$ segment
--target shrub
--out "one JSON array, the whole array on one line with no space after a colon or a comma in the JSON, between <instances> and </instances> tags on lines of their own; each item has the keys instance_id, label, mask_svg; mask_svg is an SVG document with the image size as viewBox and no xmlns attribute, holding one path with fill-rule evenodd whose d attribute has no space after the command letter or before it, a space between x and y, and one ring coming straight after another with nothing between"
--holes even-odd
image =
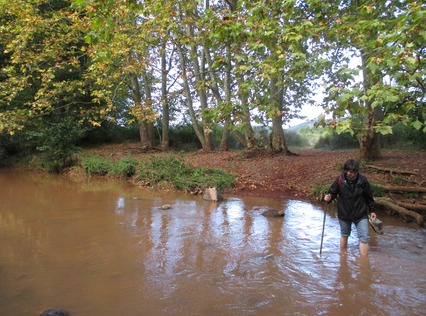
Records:
<instances>
[{"instance_id":1,"label":"shrub","mask_svg":"<svg viewBox=\"0 0 426 316\"><path fill-rule=\"evenodd\" d=\"M396 147L401 148L407 149L422 150L426 149L426 134L421 130L417 130L411 127L407 126L400 122L397 122L393 127L393 133L391 134L381 136L381 144L383 148L388 148L392 149Z\"/></svg>"},{"instance_id":2,"label":"shrub","mask_svg":"<svg viewBox=\"0 0 426 316\"><path fill-rule=\"evenodd\" d=\"M28 143L24 134L22 131L18 131L11 135L7 133L4 129L0 134L0 167L3 166L13 165L18 157L24 154L26 150L25 146L28 146Z\"/></svg>"},{"instance_id":3,"label":"shrub","mask_svg":"<svg viewBox=\"0 0 426 316\"><path fill-rule=\"evenodd\" d=\"M86 173L91 174L105 175L110 172L113 168L114 164L113 161L110 160L104 157L98 156L89 156L85 157L81 157L81 164Z\"/></svg>"},{"instance_id":4,"label":"shrub","mask_svg":"<svg viewBox=\"0 0 426 316\"><path fill-rule=\"evenodd\" d=\"M79 144L86 146L113 143L117 143L131 141L138 141L140 136L139 135L139 130L137 125L124 126L111 122L103 121L100 126L95 126L97 127L90 126L84 136L79 140Z\"/></svg>"},{"instance_id":5,"label":"shrub","mask_svg":"<svg viewBox=\"0 0 426 316\"><path fill-rule=\"evenodd\" d=\"M151 186L155 186L163 182L171 183L175 189L185 191L191 191L197 188L216 187L221 190L233 186L235 181L234 176L222 170L214 168L200 168L194 169L185 165L182 159L178 159L170 156L168 157L154 158L147 162L143 162L139 165L137 179Z\"/></svg>"},{"instance_id":6,"label":"shrub","mask_svg":"<svg viewBox=\"0 0 426 316\"><path fill-rule=\"evenodd\" d=\"M331 135L327 135L321 136L313 148L318 149L324 148L333 150L338 149L350 149L357 148L359 145L356 137L351 135L348 133L343 133L339 134L333 131Z\"/></svg>"},{"instance_id":7,"label":"shrub","mask_svg":"<svg viewBox=\"0 0 426 316\"><path fill-rule=\"evenodd\" d=\"M137 160L131 157L124 157L114 164L113 169L112 171L111 169L111 173L117 175L121 177L127 178L132 176L135 174L137 167Z\"/></svg>"},{"instance_id":8,"label":"shrub","mask_svg":"<svg viewBox=\"0 0 426 316\"><path fill-rule=\"evenodd\" d=\"M306 147L310 145L307 140L306 138L302 137L302 135L297 132L292 130L288 130L285 134L286 143L288 146L295 147Z\"/></svg>"},{"instance_id":9,"label":"shrub","mask_svg":"<svg viewBox=\"0 0 426 316\"><path fill-rule=\"evenodd\" d=\"M190 124L183 124L185 125L172 126L169 131L169 138L170 146L177 149L194 150L200 149L202 147L200 142L193 128Z\"/></svg>"},{"instance_id":10,"label":"shrub","mask_svg":"<svg viewBox=\"0 0 426 316\"><path fill-rule=\"evenodd\" d=\"M41 168L46 169L50 172L58 172L63 168L73 163L73 160L72 156L79 148L75 145L77 141L85 132L83 128L71 117L67 117L60 121L44 125L33 131L28 131L27 136L29 142L34 144L36 148L41 154L39 164Z\"/></svg>"},{"instance_id":11,"label":"shrub","mask_svg":"<svg viewBox=\"0 0 426 316\"><path fill-rule=\"evenodd\" d=\"M185 166L182 159L177 159L171 156L166 157L154 158L147 162L142 162L139 166L137 178L139 180L150 184L151 185L156 185L163 181L172 181L176 177L190 172L189 168Z\"/></svg>"},{"instance_id":12,"label":"shrub","mask_svg":"<svg viewBox=\"0 0 426 316\"><path fill-rule=\"evenodd\" d=\"M330 186L331 185L321 185L319 186L315 186L312 190L310 196L314 198L319 199L322 201L324 197L327 193Z\"/></svg>"},{"instance_id":13,"label":"shrub","mask_svg":"<svg viewBox=\"0 0 426 316\"><path fill-rule=\"evenodd\" d=\"M221 190L232 187L235 182L235 177L231 174L219 169L215 168L199 168L193 170L191 174L189 174L185 177L181 176L177 177L173 180L173 184L176 189L186 191L191 191L197 188L202 188L215 187Z\"/></svg>"}]
</instances>

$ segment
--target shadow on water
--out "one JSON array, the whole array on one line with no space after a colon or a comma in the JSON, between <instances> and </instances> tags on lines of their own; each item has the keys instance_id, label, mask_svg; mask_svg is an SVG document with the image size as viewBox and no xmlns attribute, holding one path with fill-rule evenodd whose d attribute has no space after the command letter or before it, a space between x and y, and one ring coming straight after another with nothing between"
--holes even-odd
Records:
<instances>
[{"instance_id":1,"label":"shadow on water","mask_svg":"<svg viewBox=\"0 0 426 316\"><path fill-rule=\"evenodd\" d=\"M47 308L64 308L74 315L406 315L423 315L426 299L426 284L423 272L425 230L384 217L385 235L372 234L370 257L363 259L358 256L357 236L350 236L348 253L340 254L338 249L339 233L338 222L332 211L327 215L322 254L319 254L323 217L323 206L295 200L228 197L221 203L204 202L200 197L142 190L120 182L98 183L94 181L75 183L57 176L29 176L20 172L0 171L0 281L0 315L36 315ZM286 214L279 218L268 218L261 215L267 208L284 209ZM160 207L168 203L172 208L165 210Z\"/></svg>"}]
</instances>

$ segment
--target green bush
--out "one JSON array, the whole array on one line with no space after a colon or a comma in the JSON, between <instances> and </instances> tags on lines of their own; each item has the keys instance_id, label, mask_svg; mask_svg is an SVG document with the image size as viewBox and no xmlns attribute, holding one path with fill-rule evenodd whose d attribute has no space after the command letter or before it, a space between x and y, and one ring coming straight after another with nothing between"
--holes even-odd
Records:
<instances>
[{"instance_id":1,"label":"green bush","mask_svg":"<svg viewBox=\"0 0 426 316\"><path fill-rule=\"evenodd\" d=\"M295 131L291 130L287 130L285 134L285 137L286 143L288 146L300 148L303 147L307 147L311 145L308 142L307 138L302 137L302 135Z\"/></svg>"},{"instance_id":2,"label":"green bush","mask_svg":"<svg viewBox=\"0 0 426 316\"><path fill-rule=\"evenodd\" d=\"M137 160L131 157L124 157L114 164L113 168L110 173L126 178L133 176L136 172L137 167L138 163Z\"/></svg>"},{"instance_id":3,"label":"green bush","mask_svg":"<svg viewBox=\"0 0 426 316\"><path fill-rule=\"evenodd\" d=\"M235 182L235 177L231 174L219 169L215 168L200 168L192 170L192 173L186 176L180 176L176 177L173 181L174 188L180 190L187 191L191 191L197 188L202 188L215 187L221 190L232 187Z\"/></svg>"},{"instance_id":4,"label":"green bush","mask_svg":"<svg viewBox=\"0 0 426 316\"><path fill-rule=\"evenodd\" d=\"M28 152L26 146L28 146L28 142L26 141L26 137L22 131L18 131L11 135L7 133L4 129L0 134L0 167L13 165L20 156L24 156Z\"/></svg>"},{"instance_id":5,"label":"green bush","mask_svg":"<svg viewBox=\"0 0 426 316\"><path fill-rule=\"evenodd\" d=\"M392 134L381 136L381 144L383 148L388 148L393 149L396 147L405 149L422 150L426 149L426 133L422 132L422 130L417 130L411 127L407 126L400 122L394 125Z\"/></svg>"},{"instance_id":6,"label":"green bush","mask_svg":"<svg viewBox=\"0 0 426 316\"><path fill-rule=\"evenodd\" d=\"M126 157L116 162L100 156L87 156L81 158L81 165L87 174L108 175L117 175L123 177L130 177L136 174L136 179L142 182L146 185L154 187L161 184L171 184L175 189L183 191L191 191L197 188L217 187L220 190L232 187L235 182L235 176L217 168L192 168L185 165L182 158L177 158L172 156L152 158L150 161L138 161L131 157Z\"/></svg>"},{"instance_id":7,"label":"green bush","mask_svg":"<svg viewBox=\"0 0 426 316\"><path fill-rule=\"evenodd\" d=\"M359 145L356 137L351 135L348 133L343 133L339 134L334 131L329 135L325 135L320 137L314 147L316 149L329 149L333 150L340 149L351 149L359 147Z\"/></svg>"},{"instance_id":8,"label":"green bush","mask_svg":"<svg viewBox=\"0 0 426 316\"><path fill-rule=\"evenodd\" d=\"M331 185L322 185L318 186L315 186L312 190L310 194L311 197L316 199L320 199L322 201L324 197L327 193L330 186Z\"/></svg>"},{"instance_id":9,"label":"green bush","mask_svg":"<svg viewBox=\"0 0 426 316\"><path fill-rule=\"evenodd\" d=\"M107 121L103 121L100 126L95 126L97 127L90 126L87 131L84 137L79 140L79 144L86 146L90 146L94 145L114 143L119 143L131 141L137 141L140 139L139 130L137 125L126 126L122 126L118 124L111 122Z\"/></svg>"},{"instance_id":10,"label":"green bush","mask_svg":"<svg viewBox=\"0 0 426 316\"><path fill-rule=\"evenodd\" d=\"M191 169L186 167L182 159L178 159L171 156L166 157L154 158L147 162L141 162L138 169L137 178L139 180L154 186L163 181L168 181L172 182L175 177L190 173Z\"/></svg>"},{"instance_id":11,"label":"green bush","mask_svg":"<svg viewBox=\"0 0 426 316\"><path fill-rule=\"evenodd\" d=\"M110 172L113 168L114 166L114 162L104 157L98 156L89 156L85 157L81 157L81 164L84 170L87 174L92 174L105 175Z\"/></svg>"},{"instance_id":12,"label":"green bush","mask_svg":"<svg viewBox=\"0 0 426 316\"><path fill-rule=\"evenodd\" d=\"M80 149L76 145L77 140L82 137L85 131L72 117L66 117L57 122L49 123L37 128L36 130L28 131L27 136L28 142L34 144L37 151L41 152L39 163L40 168L46 169L50 172L58 172L65 167L70 165L74 162L72 155Z\"/></svg>"},{"instance_id":13,"label":"green bush","mask_svg":"<svg viewBox=\"0 0 426 316\"><path fill-rule=\"evenodd\" d=\"M182 159L178 159L170 156L166 157L154 158L147 162L143 162L138 166L137 179L151 186L155 186L163 182L171 183L175 189L185 191L191 191L196 188L216 187L221 190L233 186L235 181L234 176L219 169L213 168L200 168L194 169L185 165Z\"/></svg>"},{"instance_id":14,"label":"green bush","mask_svg":"<svg viewBox=\"0 0 426 316\"><path fill-rule=\"evenodd\" d=\"M172 126L169 131L169 138L170 146L176 149L195 150L202 148L201 144L195 132L193 127L189 124L184 124L182 125Z\"/></svg>"}]
</instances>

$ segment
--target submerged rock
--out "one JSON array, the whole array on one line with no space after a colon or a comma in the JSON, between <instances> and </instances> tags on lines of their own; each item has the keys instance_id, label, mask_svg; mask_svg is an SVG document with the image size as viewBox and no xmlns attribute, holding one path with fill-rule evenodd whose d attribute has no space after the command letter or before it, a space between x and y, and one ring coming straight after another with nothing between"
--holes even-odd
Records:
<instances>
[{"instance_id":1,"label":"submerged rock","mask_svg":"<svg viewBox=\"0 0 426 316\"><path fill-rule=\"evenodd\" d=\"M263 216L268 217L280 217L284 216L285 213L284 210L270 209L268 209L262 213Z\"/></svg>"},{"instance_id":2,"label":"submerged rock","mask_svg":"<svg viewBox=\"0 0 426 316\"><path fill-rule=\"evenodd\" d=\"M44 311L39 315L42 316L67 316L70 314L66 311L61 309L49 309Z\"/></svg>"}]
</instances>

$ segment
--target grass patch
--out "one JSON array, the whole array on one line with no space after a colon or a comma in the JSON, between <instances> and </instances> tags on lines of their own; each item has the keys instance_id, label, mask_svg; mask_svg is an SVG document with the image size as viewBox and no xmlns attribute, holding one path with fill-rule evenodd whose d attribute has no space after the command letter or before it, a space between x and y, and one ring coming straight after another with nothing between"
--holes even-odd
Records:
<instances>
[{"instance_id":1,"label":"grass patch","mask_svg":"<svg viewBox=\"0 0 426 316\"><path fill-rule=\"evenodd\" d=\"M113 167L110 173L124 178L129 178L133 176L136 172L138 164L138 162L135 158L130 157L126 157L122 158L113 164Z\"/></svg>"},{"instance_id":2,"label":"grass patch","mask_svg":"<svg viewBox=\"0 0 426 316\"><path fill-rule=\"evenodd\" d=\"M136 172L138 164L137 160L131 157L124 157L117 161L112 160L104 157L94 155L96 156L87 156L81 158L81 165L86 173L91 175L95 174L103 176L107 175L117 176L125 178L128 178L134 175Z\"/></svg>"},{"instance_id":3,"label":"grass patch","mask_svg":"<svg viewBox=\"0 0 426 316\"><path fill-rule=\"evenodd\" d=\"M220 190L233 187L235 182L235 176L217 168L192 168L184 164L183 159L170 156L154 158L148 161L138 161L131 157L125 157L117 161L112 160L101 156L87 156L81 158L81 166L87 174L95 174L103 176L107 175L125 177L127 178L135 176L136 180L147 186L155 187L162 185L170 185L177 190L190 192L198 188L216 187Z\"/></svg>"},{"instance_id":4,"label":"grass patch","mask_svg":"<svg viewBox=\"0 0 426 316\"><path fill-rule=\"evenodd\" d=\"M381 197L385 196L385 192L382 188L377 186L373 183L371 183L370 186L373 197Z\"/></svg>"},{"instance_id":5,"label":"grass patch","mask_svg":"<svg viewBox=\"0 0 426 316\"><path fill-rule=\"evenodd\" d=\"M138 168L137 175L137 180L141 181L147 185L151 186L155 186L162 182L172 182L177 177L186 176L191 173L191 169L184 164L182 159L177 159L173 157L161 157L159 158L153 158L150 160L141 162Z\"/></svg>"},{"instance_id":6,"label":"grass patch","mask_svg":"<svg viewBox=\"0 0 426 316\"><path fill-rule=\"evenodd\" d=\"M113 161L104 157L100 156L87 156L81 158L81 163L82 167L87 174L96 174L101 175L103 176L107 174L112 170L114 165Z\"/></svg>"},{"instance_id":7,"label":"grass patch","mask_svg":"<svg viewBox=\"0 0 426 316\"><path fill-rule=\"evenodd\" d=\"M232 175L222 170L214 168L197 168L195 169L185 165L182 158L168 157L161 157L159 158L154 158L147 162L143 162L139 165L137 175L137 180L142 182L150 186L155 186L165 182L171 183L175 189L183 191L191 191L197 188L217 187L220 190L233 187L236 178Z\"/></svg>"},{"instance_id":8,"label":"grass patch","mask_svg":"<svg viewBox=\"0 0 426 316\"><path fill-rule=\"evenodd\" d=\"M312 198L319 199L321 202L324 198L324 197L327 193L329 189L330 185L318 185L320 186L315 186L311 191L310 197L311 196Z\"/></svg>"},{"instance_id":9,"label":"grass patch","mask_svg":"<svg viewBox=\"0 0 426 316\"><path fill-rule=\"evenodd\" d=\"M175 189L180 190L187 191L191 191L197 188L202 188L215 187L221 190L233 187L235 180L234 176L222 170L215 168L205 168L201 168L193 169L189 175L190 176L177 176L172 182Z\"/></svg>"},{"instance_id":10,"label":"grass patch","mask_svg":"<svg viewBox=\"0 0 426 316\"><path fill-rule=\"evenodd\" d=\"M404 197L407 199L415 199L419 197L419 193L415 192L406 192L405 194L404 192Z\"/></svg>"},{"instance_id":11,"label":"grass patch","mask_svg":"<svg viewBox=\"0 0 426 316\"><path fill-rule=\"evenodd\" d=\"M403 184L405 180L404 177L400 176L393 176L392 179L392 183L396 185L401 185Z\"/></svg>"}]
</instances>

